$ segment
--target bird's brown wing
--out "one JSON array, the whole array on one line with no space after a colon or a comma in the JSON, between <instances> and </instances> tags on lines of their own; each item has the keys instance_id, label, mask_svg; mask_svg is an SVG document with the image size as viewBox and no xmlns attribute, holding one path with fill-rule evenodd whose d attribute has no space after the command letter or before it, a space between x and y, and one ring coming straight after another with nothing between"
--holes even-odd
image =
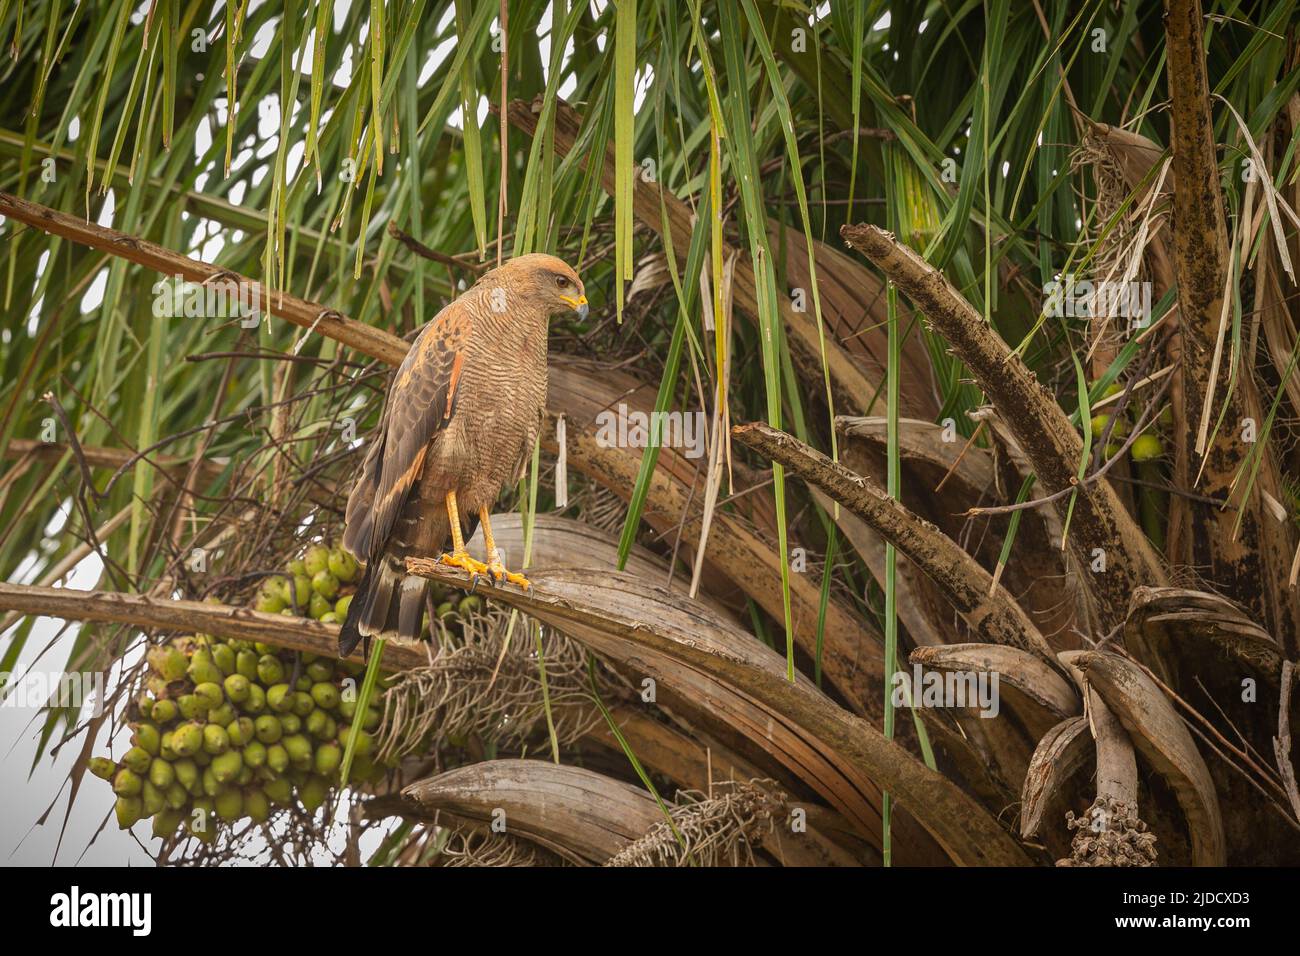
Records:
<instances>
[{"instance_id":1,"label":"bird's brown wing","mask_svg":"<svg viewBox=\"0 0 1300 956\"><path fill-rule=\"evenodd\" d=\"M376 438L366 457L361 475L348 500L343 546L358 557L369 562L381 554L412 489L418 485L430 443L452 421L457 405L457 388L463 369L471 314L460 300L444 308L421 334L399 368L391 388Z\"/></svg>"}]
</instances>

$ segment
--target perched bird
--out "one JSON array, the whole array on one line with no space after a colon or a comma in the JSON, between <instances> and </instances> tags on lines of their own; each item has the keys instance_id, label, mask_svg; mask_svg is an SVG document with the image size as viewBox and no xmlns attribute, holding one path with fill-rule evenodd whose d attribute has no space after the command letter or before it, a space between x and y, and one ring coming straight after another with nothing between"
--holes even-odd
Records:
<instances>
[{"instance_id":1,"label":"perched bird","mask_svg":"<svg viewBox=\"0 0 1300 956\"><path fill-rule=\"evenodd\" d=\"M543 422L547 385L547 336L549 316L572 309L585 318L588 307L582 283L575 271L560 259L543 253L519 256L490 271L444 309L422 330L394 377L383 413L347 505L343 546L365 564L365 573L352 601L338 641L341 657L351 653L364 636L419 640L427 580L406 574L406 557L439 555L442 563L527 587L527 579L505 569L491 532L489 512L504 485L520 480ZM471 558L464 543L482 521L487 563Z\"/></svg>"}]
</instances>

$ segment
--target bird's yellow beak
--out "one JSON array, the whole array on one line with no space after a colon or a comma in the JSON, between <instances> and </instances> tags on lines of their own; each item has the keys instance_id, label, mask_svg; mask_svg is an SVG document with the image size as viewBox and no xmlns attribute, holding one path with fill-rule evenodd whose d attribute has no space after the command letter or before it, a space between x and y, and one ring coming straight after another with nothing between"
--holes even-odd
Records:
<instances>
[{"instance_id":1,"label":"bird's yellow beak","mask_svg":"<svg viewBox=\"0 0 1300 956\"><path fill-rule=\"evenodd\" d=\"M584 320L588 317L589 311L588 301L585 294L577 297L560 296L561 299L572 307L577 313L580 319Z\"/></svg>"}]
</instances>

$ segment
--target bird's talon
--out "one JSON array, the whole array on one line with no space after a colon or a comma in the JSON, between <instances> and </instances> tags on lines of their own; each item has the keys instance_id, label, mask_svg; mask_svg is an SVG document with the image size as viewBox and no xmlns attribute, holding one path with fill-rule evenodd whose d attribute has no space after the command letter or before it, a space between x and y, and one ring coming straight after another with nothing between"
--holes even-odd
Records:
<instances>
[{"instance_id":1,"label":"bird's talon","mask_svg":"<svg viewBox=\"0 0 1300 956\"><path fill-rule=\"evenodd\" d=\"M528 590L532 585L524 575L510 571L497 560L488 565L488 570L493 576L495 582L499 584L503 582L514 584L524 590Z\"/></svg>"}]
</instances>

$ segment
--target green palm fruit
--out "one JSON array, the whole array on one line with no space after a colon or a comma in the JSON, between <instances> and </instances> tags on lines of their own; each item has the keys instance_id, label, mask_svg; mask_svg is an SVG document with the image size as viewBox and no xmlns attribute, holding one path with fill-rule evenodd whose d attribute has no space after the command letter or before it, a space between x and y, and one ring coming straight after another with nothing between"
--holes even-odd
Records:
<instances>
[{"instance_id":1,"label":"green palm fruit","mask_svg":"<svg viewBox=\"0 0 1300 956\"><path fill-rule=\"evenodd\" d=\"M198 697L203 704L205 710L215 709L221 705L224 699L221 685L214 682L204 682L197 684L194 690L194 696Z\"/></svg>"},{"instance_id":2,"label":"green palm fruit","mask_svg":"<svg viewBox=\"0 0 1300 956\"><path fill-rule=\"evenodd\" d=\"M266 696L266 702L269 709L274 712L283 714L291 710L294 702L289 685L282 683L278 683L268 689Z\"/></svg>"},{"instance_id":3,"label":"green palm fruit","mask_svg":"<svg viewBox=\"0 0 1300 956\"><path fill-rule=\"evenodd\" d=\"M282 773L288 769L290 762L288 753L284 746L278 742L267 747L266 764L269 768L277 773Z\"/></svg>"},{"instance_id":4,"label":"green palm fruit","mask_svg":"<svg viewBox=\"0 0 1300 956\"><path fill-rule=\"evenodd\" d=\"M1130 453L1135 462L1145 462L1154 460L1162 456L1164 452L1163 443L1158 436L1149 431L1138 436L1130 447Z\"/></svg>"},{"instance_id":5,"label":"green palm fruit","mask_svg":"<svg viewBox=\"0 0 1300 956\"><path fill-rule=\"evenodd\" d=\"M481 612L483 605L482 598L476 595L468 595L460 600L457 609L459 613L462 617Z\"/></svg>"},{"instance_id":6,"label":"green palm fruit","mask_svg":"<svg viewBox=\"0 0 1300 956\"><path fill-rule=\"evenodd\" d=\"M355 734L356 740L354 751L355 755L363 756L370 754L373 748L373 737L363 729L352 726L341 728L339 736L340 743L347 747L351 737Z\"/></svg>"},{"instance_id":7,"label":"green palm fruit","mask_svg":"<svg viewBox=\"0 0 1300 956\"><path fill-rule=\"evenodd\" d=\"M329 551L328 564L328 569L340 582L351 583L355 578L359 569L356 559L344 549L337 546Z\"/></svg>"},{"instance_id":8,"label":"green palm fruit","mask_svg":"<svg viewBox=\"0 0 1300 956\"><path fill-rule=\"evenodd\" d=\"M265 765L267 757L267 748L261 741L253 739L248 741L243 748L242 752L244 764L254 769L260 768Z\"/></svg>"},{"instance_id":9,"label":"green palm fruit","mask_svg":"<svg viewBox=\"0 0 1300 956\"><path fill-rule=\"evenodd\" d=\"M254 732L257 740L264 744L274 744L281 738L283 731L280 719L273 714L263 714L254 720Z\"/></svg>"},{"instance_id":10,"label":"green palm fruit","mask_svg":"<svg viewBox=\"0 0 1300 956\"><path fill-rule=\"evenodd\" d=\"M284 682L284 664L275 655L267 654L259 659L257 667L257 678L264 686L268 687Z\"/></svg>"},{"instance_id":11,"label":"green palm fruit","mask_svg":"<svg viewBox=\"0 0 1300 956\"><path fill-rule=\"evenodd\" d=\"M254 778L254 770L246 765L242 765L240 770L235 779L235 783L241 786L246 786L252 782Z\"/></svg>"},{"instance_id":12,"label":"green palm fruit","mask_svg":"<svg viewBox=\"0 0 1300 956\"><path fill-rule=\"evenodd\" d=\"M292 785L286 777L278 777L263 784L263 790L273 803L280 805L288 805L292 800Z\"/></svg>"},{"instance_id":13,"label":"green palm fruit","mask_svg":"<svg viewBox=\"0 0 1300 956\"><path fill-rule=\"evenodd\" d=\"M454 611L452 602L448 601L444 601L438 605L435 611L436 617L440 620L444 620L453 615Z\"/></svg>"},{"instance_id":14,"label":"green palm fruit","mask_svg":"<svg viewBox=\"0 0 1300 956\"><path fill-rule=\"evenodd\" d=\"M314 619L318 620L325 614L333 611L333 605L325 596L313 590L311 598L306 608L307 614Z\"/></svg>"},{"instance_id":15,"label":"green palm fruit","mask_svg":"<svg viewBox=\"0 0 1300 956\"><path fill-rule=\"evenodd\" d=\"M250 787L243 792L243 812L256 823L263 823L269 818L271 810L269 799L263 790Z\"/></svg>"},{"instance_id":16,"label":"green palm fruit","mask_svg":"<svg viewBox=\"0 0 1300 956\"><path fill-rule=\"evenodd\" d=\"M217 817L222 820L229 822L237 821L243 814L243 797L241 791L235 788L230 788L215 797L214 804Z\"/></svg>"},{"instance_id":17,"label":"green palm fruit","mask_svg":"<svg viewBox=\"0 0 1300 956\"><path fill-rule=\"evenodd\" d=\"M183 651L173 645L153 645L147 654L147 659L150 666L162 676L165 681L172 681L184 678L189 662Z\"/></svg>"},{"instance_id":18,"label":"green palm fruit","mask_svg":"<svg viewBox=\"0 0 1300 956\"><path fill-rule=\"evenodd\" d=\"M319 709L315 709L307 717L304 722L304 728L308 734L319 739L324 739L323 732L329 719L328 714L323 710Z\"/></svg>"},{"instance_id":19,"label":"green palm fruit","mask_svg":"<svg viewBox=\"0 0 1300 956\"><path fill-rule=\"evenodd\" d=\"M333 717L327 714L325 722L318 739L332 740L337 738L338 730L338 723Z\"/></svg>"},{"instance_id":20,"label":"green palm fruit","mask_svg":"<svg viewBox=\"0 0 1300 956\"><path fill-rule=\"evenodd\" d=\"M241 676L250 681L255 681L259 679L258 667L259 655L250 649L239 651L236 660L236 672Z\"/></svg>"},{"instance_id":21,"label":"green palm fruit","mask_svg":"<svg viewBox=\"0 0 1300 956\"><path fill-rule=\"evenodd\" d=\"M149 781L145 780L142 785L141 798L144 812L143 816L150 816L163 810L166 805L163 793Z\"/></svg>"},{"instance_id":22,"label":"green palm fruit","mask_svg":"<svg viewBox=\"0 0 1300 956\"><path fill-rule=\"evenodd\" d=\"M159 725L164 725L169 723L176 718L178 712L175 702L165 698L155 701L151 714L152 719Z\"/></svg>"},{"instance_id":23,"label":"green palm fruit","mask_svg":"<svg viewBox=\"0 0 1300 956\"><path fill-rule=\"evenodd\" d=\"M300 692L304 693L309 692L313 682L306 675L302 675L294 684L294 688L295 692Z\"/></svg>"},{"instance_id":24,"label":"green palm fruit","mask_svg":"<svg viewBox=\"0 0 1300 956\"><path fill-rule=\"evenodd\" d=\"M354 689L352 694L341 693L338 708L339 715L345 719L350 721L355 715L357 703Z\"/></svg>"},{"instance_id":25,"label":"green palm fruit","mask_svg":"<svg viewBox=\"0 0 1300 956\"><path fill-rule=\"evenodd\" d=\"M276 653L276 648L261 642L254 642L253 649L259 656Z\"/></svg>"},{"instance_id":26,"label":"green palm fruit","mask_svg":"<svg viewBox=\"0 0 1300 956\"><path fill-rule=\"evenodd\" d=\"M331 603L336 598L340 586L338 578L326 569L312 576L312 589ZM332 604L328 609L332 611Z\"/></svg>"},{"instance_id":27,"label":"green palm fruit","mask_svg":"<svg viewBox=\"0 0 1300 956\"><path fill-rule=\"evenodd\" d=\"M305 769L311 766L313 754L312 746L308 738L300 734L294 734L285 737L282 742L285 749L288 754L291 766L297 769Z\"/></svg>"},{"instance_id":28,"label":"green palm fruit","mask_svg":"<svg viewBox=\"0 0 1300 956\"><path fill-rule=\"evenodd\" d=\"M231 701L237 704L242 704L248 700L250 683L249 679L238 673L234 673L226 678L223 685L225 693Z\"/></svg>"},{"instance_id":29,"label":"green palm fruit","mask_svg":"<svg viewBox=\"0 0 1300 956\"><path fill-rule=\"evenodd\" d=\"M176 780L189 792L193 794L200 779L199 769L194 761L187 758L177 759L172 764Z\"/></svg>"},{"instance_id":30,"label":"green palm fruit","mask_svg":"<svg viewBox=\"0 0 1300 956\"><path fill-rule=\"evenodd\" d=\"M148 692L159 698L165 697L169 690L169 682L159 675L151 671L146 673L145 682L145 686Z\"/></svg>"},{"instance_id":31,"label":"green palm fruit","mask_svg":"<svg viewBox=\"0 0 1300 956\"><path fill-rule=\"evenodd\" d=\"M195 763L200 769L208 766L212 759L212 755L206 753L200 744L200 748L191 756Z\"/></svg>"},{"instance_id":32,"label":"green palm fruit","mask_svg":"<svg viewBox=\"0 0 1300 956\"><path fill-rule=\"evenodd\" d=\"M165 790L164 795L167 805L173 809L179 810L189 802L189 795L185 787L181 785L178 781L175 781Z\"/></svg>"},{"instance_id":33,"label":"green palm fruit","mask_svg":"<svg viewBox=\"0 0 1300 956\"><path fill-rule=\"evenodd\" d=\"M146 750L135 745L124 754L121 761L122 765L137 774L143 774L147 772L152 761L152 755Z\"/></svg>"},{"instance_id":34,"label":"green palm fruit","mask_svg":"<svg viewBox=\"0 0 1300 956\"><path fill-rule=\"evenodd\" d=\"M313 695L305 690L297 690L294 695L293 713L300 718L307 717L315 707L316 705ZM310 680L308 682L308 691L311 687Z\"/></svg>"},{"instance_id":35,"label":"green palm fruit","mask_svg":"<svg viewBox=\"0 0 1300 956\"><path fill-rule=\"evenodd\" d=\"M290 735L298 733L301 729L302 722L296 713L290 712L280 716L282 730L284 735Z\"/></svg>"},{"instance_id":36,"label":"green palm fruit","mask_svg":"<svg viewBox=\"0 0 1300 956\"><path fill-rule=\"evenodd\" d=\"M143 802L139 796L120 796L117 800L115 806L115 814L119 827L124 830L128 829L135 823L144 817Z\"/></svg>"},{"instance_id":37,"label":"green palm fruit","mask_svg":"<svg viewBox=\"0 0 1300 956\"><path fill-rule=\"evenodd\" d=\"M328 570L329 549L319 544L308 547L303 559L304 570L306 574L313 576L322 571Z\"/></svg>"},{"instance_id":38,"label":"green palm fruit","mask_svg":"<svg viewBox=\"0 0 1300 956\"><path fill-rule=\"evenodd\" d=\"M315 749L313 766L316 773L326 776L331 776L338 770L341 764L343 753L342 749L335 743L323 743Z\"/></svg>"},{"instance_id":39,"label":"green palm fruit","mask_svg":"<svg viewBox=\"0 0 1300 956\"><path fill-rule=\"evenodd\" d=\"M255 738L255 723L253 719L245 716L232 721L226 726L226 730L232 747L244 747Z\"/></svg>"},{"instance_id":40,"label":"green palm fruit","mask_svg":"<svg viewBox=\"0 0 1300 956\"><path fill-rule=\"evenodd\" d=\"M285 607L284 595L268 581L256 593L254 601L254 609L260 612L273 614L281 612Z\"/></svg>"},{"instance_id":41,"label":"green palm fruit","mask_svg":"<svg viewBox=\"0 0 1300 956\"><path fill-rule=\"evenodd\" d=\"M90 772L99 778L107 780L112 778L117 771L117 765L110 759L103 757L92 757L88 762L87 766Z\"/></svg>"},{"instance_id":42,"label":"green palm fruit","mask_svg":"<svg viewBox=\"0 0 1300 956\"><path fill-rule=\"evenodd\" d=\"M328 794L329 785L323 778L314 775L308 777L298 790L298 796L300 801L309 814L314 814L324 802Z\"/></svg>"},{"instance_id":43,"label":"green palm fruit","mask_svg":"<svg viewBox=\"0 0 1300 956\"><path fill-rule=\"evenodd\" d=\"M139 775L124 766L115 776L112 784L114 792L120 796L135 796L140 794L143 782Z\"/></svg>"},{"instance_id":44,"label":"green palm fruit","mask_svg":"<svg viewBox=\"0 0 1300 956\"><path fill-rule=\"evenodd\" d=\"M159 755L165 760L172 761L176 760L178 757L172 745L174 736L173 731L166 731L161 735Z\"/></svg>"},{"instance_id":45,"label":"green palm fruit","mask_svg":"<svg viewBox=\"0 0 1300 956\"><path fill-rule=\"evenodd\" d=\"M317 659L309 663L306 668L306 674L314 683L317 682L331 680L334 674L334 669L331 662Z\"/></svg>"},{"instance_id":46,"label":"green palm fruit","mask_svg":"<svg viewBox=\"0 0 1300 956\"><path fill-rule=\"evenodd\" d=\"M236 653L228 644L220 643L212 648L213 663L225 674L234 673L236 664Z\"/></svg>"},{"instance_id":47,"label":"green palm fruit","mask_svg":"<svg viewBox=\"0 0 1300 956\"><path fill-rule=\"evenodd\" d=\"M225 788L217 779L214 770L210 767L205 767L202 773L202 790L205 795L210 797L214 797Z\"/></svg>"},{"instance_id":48,"label":"green palm fruit","mask_svg":"<svg viewBox=\"0 0 1300 956\"><path fill-rule=\"evenodd\" d=\"M203 745L203 732L200 724L189 722L178 727L173 733L172 748L179 757L189 757L199 752Z\"/></svg>"},{"instance_id":49,"label":"green palm fruit","mask_svg":"<svg viewBox=\"0 0 1300 956\"><path fill-rule=\"evenodd\" d=\"M312 582L310 577L303 573L294 576L293 583L293 592L297 607L300 609L304 608L310 600L312 593Z\"/></svg>"},{"instance_id":50,"label":"green palm fruit","mask_svg":"<svg viewBox=\"0 0 1300 956\"><path fill-rule=\"evenodd\" d=\"M211 723L216 723L224 726L236 719L237 715L233 705L227 702L214 709L207 712L207 721Z\"/></svg>"},{"instance_id":51,"label":"green palm fruit","mask_svg":"<svg viewBox=\"0 0 1300 956\"><path fill-rule=\"evenodd\" d=\"M218 689L225 676L215 664L210 661L197 660L197 651L195 656L186 672L188 677L196 686L209 683L216 685Z\"/></svg>"},{"instance_id":52,"label":"green palm fruit","mask_svg":"<svg viewBox=\"0 0 1300 956\"><path fill-rule=\"evenodd\" d=\"M175 781L175 769L171 763L161 758L155 758L149 768L149 780L153 785L161 790L165 790Z\"/></svg>"},{"instance_id":53,"label":"green palm fruit","mask_svg":"<svg viewBox=\"0 0 1300 956\"><path fill-rule=\"evenodd\" d=\"M226 730L218 724L206 724L203 730L204 741L203 746L204 751L214 756L223 754L230 749L230 741Z\"/></svg>"},{"instance_id":54,"label":"green palm fruit","mask_svg":"<svg viewBox=\"0 0 1300 956\"><path fill-rule=\"evenodd\" d=\"M265 692L260 684L250 684L248 699L243 703L242 708L246 713L255 715L260 713L265 710L266 706Z\"/></svg>"},{"instance_id":55,"label":"green palm fruit","mask_svg":"<svg viewBox=\"0 0 1300 956\"><path fill-rule=\"evenodd\" d=\"M338 624L344 620L335 613L331 611L323 614L316 620L323 624Z\"/></svg>"},{"instance_id":56,"label":"green palm fruit","mask_svg":"<svg viewBox=\"0 0 1300 956\"><path fill-rule=\"evenodd\" d=\"M180 826L183 818L178 807L161 811L154 815L152 825L152 835L157 838L163 838L168 837L175 833Z\"/></svg>"},{"instance_id":57,"label":"green palm fruit","mask_svg":"<svg viewBox=\"0 0 1300 956\"><path fill-rule=\"evenodd\" d=\"M305 574L306 568L304 561L300 558L295 558L286 563L286 571L291 574L296 576Z\"/></svg>"},{"instance_id":58,"label":"green palm fruit","mask_svg":"<svg viewBox=\"0 0 1300 956\"><path fill-rule=\"evenodd\" d=\"M217 779L217 783L229 783L239 775L239 771L243 769L243 757L238 750L228 750L217 757L213 757L211 768L213 777Z\"/></svg>"},{"instance_id":59,"label":"green palm fruit","mask_svg":"<svg viewBox=\"0 0 1300 956\"><path fill-rule=\"evenodd\" d=\"M364 731L373 731L378 728L381 721L381 714L379 710L372 706L367 708L365 717L361 724Z\"/></svg>"},{"instance_id":60,"label":"green palm fruit","mask_svg":"<svg viewBox=\"0 0 1300 956\"><path fill-rule=\"evenodd\" d=\"M339 705L340 699L338 688L331 683L322 682L312 685L310 696L316 705L330 711Z\"/></svg>"},{"instance_id":61,"label":"green palm fruit","mask_svg":"<svg viewBox=\"0 0 1300 956\"><path fill-rule=\"evenodd\" d=\"M352 602L353 595L346 595L338 599L334 606L334 613L338 616L339 620L345 620Z\"/></svg>"},{"instance_id":62,"label":"green palm fruit","mask_svg":"<svg viewBox=\"0 0 1300 956\"><path fill-rule=\"evenodd\" d=\"M153 699L146 694L142 694L136 701L136 705L141 717L145 720L150 720L152 715Z\"/></svg>"},{"instance_id":63,"label":"green palm fruit","mask_svg":"<svg viewBox=\"0 0 1300 956\"><path fill-rule=\"evenodd\" d=\"M185 694L177 698L177 704L181 717L187 720L193 720L205 714L207 708L195 694Z\"/></svg>"}]
</instances>

